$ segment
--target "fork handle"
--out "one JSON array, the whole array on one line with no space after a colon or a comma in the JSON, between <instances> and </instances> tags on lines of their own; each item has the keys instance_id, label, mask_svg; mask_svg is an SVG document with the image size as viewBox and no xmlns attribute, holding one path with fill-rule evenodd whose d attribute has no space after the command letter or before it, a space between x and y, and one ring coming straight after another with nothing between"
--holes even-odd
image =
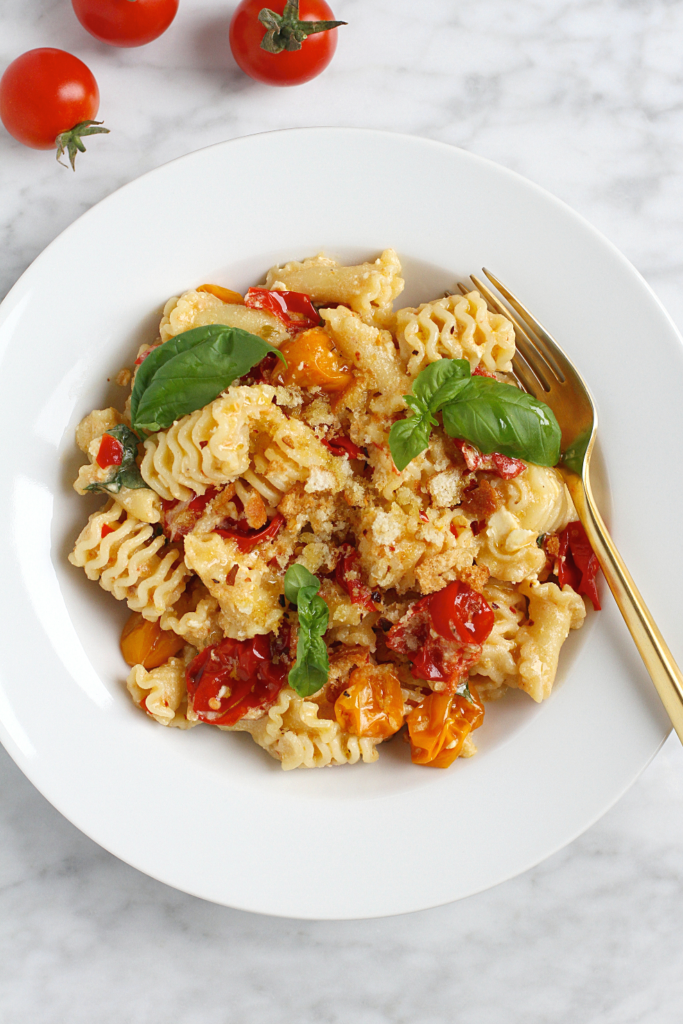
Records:
<instances>
[{"instance_id":1,"label":"fork handle","mask_svg":"<svg viewBox=\"0 0 683 1024\"><path fill-rule=\"evenodd\" d=\"M566 469L563 474L583 526L617 604L669 717L682 743L683 741L683 676L610 536L595 503L586 470L583 478Z\"/></svg>"}]
</instances>

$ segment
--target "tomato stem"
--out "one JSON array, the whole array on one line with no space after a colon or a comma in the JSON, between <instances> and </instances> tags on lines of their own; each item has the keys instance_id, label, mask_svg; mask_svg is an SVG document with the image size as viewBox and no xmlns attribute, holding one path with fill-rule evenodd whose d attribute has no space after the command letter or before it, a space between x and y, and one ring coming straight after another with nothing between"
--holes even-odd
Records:
<instances>
[{"instance_id":1,"label":"tomato stem","mask_svg":"<svg viewBox=\"0 0 683 1024\"><path fill-rule=\"evenodd\" d=\"M75 161L77 152L87 152L82 140L83 137L99 133L109 133L109 129L102 127L102 122L87 120L78 123L71 129L58 135L56 139L57 153L57 160L62 166L67 167L60 159L66 150L72 168L75 172Z\"/></svg>"},{"instance_id":2,"label":"tomato stem","mask_svg":"<svg viewBox=\"0 0 683 1024\"><path fill-rule=\"evenodd\" d=\"M301 50L303 41L310 35L330 30L348 23L341 21L307 21L299 19L299 0L287 0L282 16L265 7L259 13L258 18L267 30L261 43L261 48L271 53L279 53L285 50L290 51Z\"/></svg>"}]
</instances>

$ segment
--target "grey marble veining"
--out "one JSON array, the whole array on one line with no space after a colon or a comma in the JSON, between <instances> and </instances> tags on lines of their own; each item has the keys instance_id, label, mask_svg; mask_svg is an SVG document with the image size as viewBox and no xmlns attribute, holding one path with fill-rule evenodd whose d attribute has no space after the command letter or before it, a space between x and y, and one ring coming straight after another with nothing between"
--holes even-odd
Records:
<instances>
[{"instance_id":1,"label":"grey marble veining","mask_svg":"<svg viewBox=\"0 0 683 1024\"><path fill-rule=\"evenodd\" d=\"M230 911L175 892L116 860L78 832L42 798L0 750L0 1020L5 1024L119 1024L417 1024L679 1024L683 1010L683 752L674 737L627 795L595 826L565 850L516 880L458 904L390 920L335 923L285 921ZM334 0L335 13L346 20L334 62L322 77L298 89L270 89L247 80L234 65L226 40L233 4L215 0L181 0L181 11L167 35L142 50L113 50L94 41L77 24L67 0L4 0L0 9L0 66L31 47L51 44L78 54L96 74L102 95L101 113L112 135L92 139L75 175L56 166L52 154L27 150L0 132L0 296L34 258L69 223L112 190L159 164L206 145L253 132L303 125L357 125L401 131L454 143L523 173L578 209L627 254L683 326L683 60L683 3L671 0L486 0L470 4L445 0Z\"/></svg>"}]
</instances>

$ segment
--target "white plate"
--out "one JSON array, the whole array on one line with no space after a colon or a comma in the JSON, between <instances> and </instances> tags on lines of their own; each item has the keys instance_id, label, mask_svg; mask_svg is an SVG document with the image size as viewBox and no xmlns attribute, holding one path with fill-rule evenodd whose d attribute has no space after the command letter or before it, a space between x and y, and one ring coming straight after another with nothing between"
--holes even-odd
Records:
<instances>
[{"instance_id":1,"label":"white plate","mask_svg":"<svg viewBox=\"0 0 683 1024\"><path fill-rule=\"evenodd\" d=\"M36 260L5 300L0 313L1 401L4 487L0 531L3 539L1 737L14 760L54 806L103 847L157 879L203 898L243 909L304 918L360 918L423 909L475 893L525 870L567 843L598 818L629 786L657 750L670 728L612 601L565 645L556 691L540 708L519 692L488 708L477 757L442 771L413 766L400 740L381 749L377 765L286 773L248 738L203 728L184 733L161 728L134 709L122 684L127 672L116 645L126 610L65 561L89 504L70 489L78 459L72 435L80 417L114 397L106 382L154 332L166 297L208 280L242 289L258 280L273 262L319 252L365 259L392 245L403 259L408 283L399 305L432 298L465 274L487 265L521 296L573 356L597 398L616 540L679 659L683 654L677 626L683 547L679 544L680 439L683 434L683 350L673 325L639 275L613 247L567 207L527 181L493 164L445 145L416 138L352 129L300 129L235 140L179 159L122 188L79 219Z\"/></svg>"}]
</instances>

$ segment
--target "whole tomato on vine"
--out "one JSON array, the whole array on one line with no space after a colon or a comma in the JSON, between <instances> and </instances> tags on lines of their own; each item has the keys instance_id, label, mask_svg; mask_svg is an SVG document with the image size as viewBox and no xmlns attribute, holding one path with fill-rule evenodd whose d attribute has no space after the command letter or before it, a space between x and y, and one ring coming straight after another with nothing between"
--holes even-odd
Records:
<instances>
[{"instance_id":1,"label":"whole tomato on vine","mask_svg":"<svg viewBox=\"0 0 683 1024\"><path fill-rule=\"evenodd\" d=\"M159 37L169 26L177 13L179 0L72 0L72 5L77 18L86 30L97 39L110 45L122 47L134 47L146 44Z\"/></svg>"},{"instance_id":2,"label":"whole tomato on vine","mask_svg":"<svg viewBox=\"0 0 683 1024\"><path fill-rule=\"evenodd\" d=\"M74 169L77 152L85 152L83 137L109 131L94 119L99 107L99 90L95 79L88 67L80 59L65 51L53 48L39 48L24 53L9 65L0 79L0 118L8 132L24 145L39 149L57 148L57 160L66 152Z\"/></svg>"},{"instance_id":3,"label":"whole tomato on vine","mask_svg":"<svg viewBox=\"0 0 683 1024\"><path fill-rule=\"evenodd\" d=\"M263 0L240 0L231 21L229 37L232 53L239 67L248 75L256 80L270 85L287 86L302 84L319 75L330 63L337 46L337 27L347 23L335 20L332 10L324 0L275 0L272 8L262 7Z\"/></svg>"}]
</instances>

